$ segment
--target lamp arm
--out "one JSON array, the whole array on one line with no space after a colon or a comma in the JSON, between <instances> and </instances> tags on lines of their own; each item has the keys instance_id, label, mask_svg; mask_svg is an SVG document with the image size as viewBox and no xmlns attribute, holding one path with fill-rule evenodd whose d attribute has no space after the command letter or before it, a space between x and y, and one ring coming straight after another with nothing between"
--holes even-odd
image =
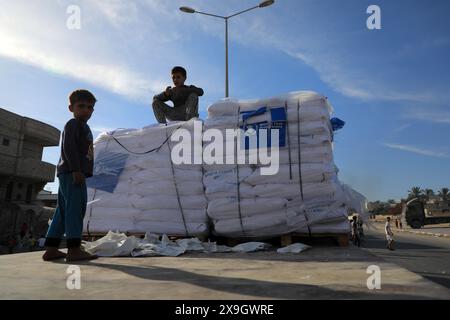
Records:
<instances>
[{"instance_id":1,"label":"lamp arm","mask_svg":"<svg viewBox=\"0 0 450 320\"><path fill-rule=\"evenodd\" d=\"M207 13L199 11L195 11L195 13L197 13L205 15L219 18L225 19L228 18L223 16Z\"/></svg>"},{"instance_id":2,"label":"lamp arm","mask_svg":"<svg viewBox=\"0 0 450 320\"><path fill-rule=\"evenodd\" d=\"M241 11L227 17L224 18L228 18L227 19L238 15L249 11L254 9L259 8L259 5L254 7Z\"/></svg>"}]
</instances>

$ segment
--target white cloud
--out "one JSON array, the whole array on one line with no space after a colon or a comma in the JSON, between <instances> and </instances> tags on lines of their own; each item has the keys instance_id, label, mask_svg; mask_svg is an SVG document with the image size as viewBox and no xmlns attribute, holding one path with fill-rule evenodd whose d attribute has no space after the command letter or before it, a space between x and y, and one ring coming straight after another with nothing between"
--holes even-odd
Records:
<instances>
[{"instance_id":1,"label":"white cloud","mask_svg":"<svg viewBox=\"0 0 450 320\"><path fill-rule=\"evenodd\" d=\"M403 131L412 126L412 124L410 123L406 123L408 124L404 124L399 126L392 131L396 132L400 132Z\"/></svg>"},{"instance_id":2,"label":"white cloud","mask_svg":"<svg viewBox=\"0 0 450 320\"><path fill-rule=\"evenodd\" d=\"M334 90L346 96L366 101L372 100L401 102L406 101L424 103L441 103L450 99L448 91L435 89L431 87L413 88L409 89L406 76L399 73L395 79L389 73L379 73L380 69L390 70L396 62L389 64L382 64L383 47L378 53L380 59L376 59L377 54L364 49L360 34L349 29L335 30L345 28L338 18L323 24L317 23L317 19L312 12L317 9L312 7L321 7L316 2L300 1L277 1L274 6L241 16L230 19L231 41L236 41L244 45L261 46L273 48L301 61L316 71L321 79ZM230 14L230 7L242 8L242 2L231 1L226 4L209 3L205 2L201 3L201 9L207 12L216 12L220 14ZM197 20L203 31L219 37L223 37L223 27L219 22L213 23L209 17L198 16ZM448 44L448 37L442 37L431 41L427 48ZM336 28L330 27L333 22ZM331 17L327 15L321 18Z\"/></svg>"},{"instance_id":3,"label":"white cloud","mask_svg":"<svg viewBox=\"0 0 450 320\"><path fill-rule=\"evenodd\" d=\"M118 128L108 127L102 127L96 126L92 126L90 127L91 131L98 133L107 132L108 132L116 130Z\"/></svg>"},{"instance_id":4,"label":"white cloud","mask_svg":"<svg viewBox=\"0 0 450 320\"><path fill-rule=\"evenodd\" d=\"M409 56L413 55L421 51L425 51L431 49L444 47L450 45L450 37L446 36L439 36L434 38L429 38L425 40L418 43L408 43L404 45L394 54L392 58L397 59L402 59Z\"/></svg>"},{"instance_id":5,"label":"white cloud","mask_svg":"<svg viewBox=\"0 0 450 320\"><path fill-rule=\"evenodd\" d=\"M87 32L90 27L89 20L99 16L87 10L82 9L82 30L68 30L65 24L66 14L64 5L49 5L44 2L39 4L27 2L20 2L2 5L3 12L7 12L8 16L4 13L0 20L0 55L58 74L71 77L96 86L102 87L115 93L135 99L148 101L153 93L161 90L163 81L157 77L152 77L128 66L126 61L121 61L106 52L109 50L114 53L114 46L107 45L100 49L102 45L98 34ZM84 23L83 17L88 14L84 11L90 12L91 16L86 18L86 23ZM109 13L113 20L121 16L114 17L113 13Z\"/></svg>"},{"instance_id":6,"label":"white cloud","mask_svg":"<svg viewBox=\"0 0 450 320\"><path fill-rule=\"evenodd\" d=\"M408 145L397 144L387 143L382 143L383 146L393 149L396 149L422 155L441 158L450 158L450 155L444 152L434 150L426 149L414 146Z\"/></svg>"},{"instance_id":7,"label":"white cloud","mask_svg":"<svg viewBox=\"0 0 450 320\"><path fill-rule=\"evenodd\" d=\"M428 102L433 103L440 103L450 98L446 93L425 90L421 92L413 91L409 92L407 91L395 90L395 85L384 86L379 83L391 83L390 79L379 79L375 78L371 79L372 75L369 68L363 68L351 64L347 59L339 55L332 47L326 48L327 45L320 47L313 53L308 53L307 50L297 49L287 49L297 42L292 39L279 37L286 42L274 43L275 47L289 55L300 60L315 70L323 81L336 91L346 96L363 100L407 101L424 103ZM331 51L336 56L330 56ZM265 37L261 33L260 37ZM346 55L351 56L351 52Z\"/></svg>"},{"instance_id":8,"label":"white cloud","mask_svg":"<svg viewBox=\"0 0 450 320\"><path fill-rule=\"evenodd\" d=\"M223 22L216 18L181 13L177 7L187 5L203 11L226 15L259 3L259 1L243 1L212 2L185 0L170 1L156 0L127 1L117 0L91 1L87 0L31 1L4 1L0 15L0 55L102 87L108 90L146 103L153 94L166 86L169 82L167 69L176 61L195 69L197 74L193 79L208 84L205 91L216 94L222 94L221 81L210 80L222 78L222 65L212 66L184 51L186 41L195 40L198 33L224 38ZM448 92L441 93L434 90L414 90L402 89L385 76L371 73L377 67L368 59L357 61L353 58L365 51L352 52L355 40L347 35L341 35L327 24L317 24L317 19L310 14L312 4L305 1L279 1L272 6L246 13L230 20L230 41L251 46L261 46L280 51L306 64L316 71L320 78L334 90L346 96L365 100L407 101L436 103L448 98ZM66 29L66 6L77 3L82 8L82 31L71 31ZM443 45L448 44L448 38L437 38L432 44ZM292 10L299 2L302 10Z\"/></svg>"},{"instance_id":9,"label":"white cloud","mask_svg":"<svg viewBox=\"0 0 450 320\"><path fill-rule=\"evenodd\" d=\"M169 16L166 2L148 0L135 2L114 0L96 1L81 0L77 1L61 1L56 2L43 0L38 2L18 1L2 3L0 17L0 56L40 68L46 71L73 78L105 89L109 91L147 104L153 95L170 84L169 69L174 63L181 64L190 58L182 54L182 45L176 41L183 35L178 25L171 26L171 21L179 19L179 15ZM67 6L72 4L79 5L81 9L81 30L70 30L66 28ZM205 81L210 92L217 92L218 88L210 82ZM210 74L214 76L215 70L210 68ZM196 76L195 80L203 77Z\"/></svg>"},{"instance_id":10,"label":"white cloud","mask_svg":"<svg viewBox=\"0 0 450 320\"><path fill-rule=\"evenodd\" d=\"M404 112L403 117L407 119L417 120L435 123L450 124L450 110L446 110L430 108L424 109L426 108L409 108Z\"/></svg>"}]
</instances>

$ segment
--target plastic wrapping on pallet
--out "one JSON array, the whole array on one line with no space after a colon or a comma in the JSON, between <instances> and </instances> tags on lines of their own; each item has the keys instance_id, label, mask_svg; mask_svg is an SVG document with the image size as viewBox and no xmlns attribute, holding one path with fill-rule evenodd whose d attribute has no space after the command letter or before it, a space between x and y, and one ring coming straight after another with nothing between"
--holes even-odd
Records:
<instances>
[{"instance_id":1,"label":"plastic wrapping on pallet","mask_svg":"<svg viewBox=\"0 0 450 320\"><path fill-rule=\"evenodd\" d=\"M204 164L204 177L205 193L208 200L207 214L211 218L214 233L221 236L236 237L266 237L301 231L315 232L314 226L322 224L339 224L346 219L352 200L363 200L349 197L350 189L342 185L337 177L338 170L333 161L333 126L329 119L333 109L327 98L317 93L306 91L300 91L266 99L248 100L224 99L208 107L208 118L204 123L204 128L215 128L223 132L230 129L255 130L275 128L279 130L279 167L277 173L272 175L262 175L259 169L263 166L259 164L222 165L214 164ZM261 139L265 138L256 134L257 143L244 142L239 146L246 156L258 153ZM229 155L223 155L224 163L232 163Z\"/></svg>"},{"instance_id":2,"label":"plastic wrapping on pallet","mask_svg":"<svg viewBox=\"0 0 450 320\"><path fill-rule=\"evenodd\" d=\"M88 202L83 231L97 233L112 230L126 232L167 234L178 236L204 236L210 234L229 237L265 237L281 235L291 232L321 232L329 229L331 233L346 232L343 223L350 208L361 213L366 207L365 197L338 180L338 170L333 159L333 137L336 124L331 123L330 118L333 109L325 96L309 91L299 91L271 98L255 100L224 99L213 104L208 109L208 119L203 122L196 119L184 122L170 122L166 125L157 124L138 129L120 129L103 133L94 142L95 161L93 178L88 179ZM267 139L268 144L266 150L271 150L272 136L261 134L260 129L279 129L276 143L279 147L277 170L275 174L263 175L261 169L265 166L257 163L236 163L236 155L222 152L219 163L213 163L206 157L214 140L203 140L206 130L213 129L225 138L228 129L245 131L246 135L236 145L236 150L247 159L258 156ZM182 164L174 162L172 156L174 148L183 148L190 152L182 158L192 160ZM190 139L171 140L179 133L180 129L190 134ZM149 244L146 249L149 256L153 250ZM252 137L256 139L256 144L251 143ZM343 126L342 120L338 125Z\"/></svg>"},{"instance_id":3,"label":"plastic wrapping on pallet","mask_svg":"<svg viewBox=\"0 0 450 320\"><path fill-rule=\"evenodd\" d=\"M174 145L170 138L177 129L187 130L193 136L193 141L181 141L178 145L191 147L192 163L196 157L201 157L202 151L201 135L194 135L194 119L186 122L172 122L167 125L154 125L139 129L123 129L101 134L94 143L95 161L93 178L88 179L88 204L83 229L88 232L106 232L111 229L126 232L153 232L184 236L198 236L208 234L208 218L206 214L207 204L203 189L201 164L175 164L171 160L171 152Z\"/></svg>"}]
</instances>

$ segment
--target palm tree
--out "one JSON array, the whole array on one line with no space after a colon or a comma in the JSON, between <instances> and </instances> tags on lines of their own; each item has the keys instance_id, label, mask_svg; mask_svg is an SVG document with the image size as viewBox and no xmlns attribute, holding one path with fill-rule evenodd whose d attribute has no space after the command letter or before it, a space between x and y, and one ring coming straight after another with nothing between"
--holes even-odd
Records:
<instances>
[{"instance_id":1,"label":"palm tree","mask_svg":"<svg viewBox=\"0 0 450 320\"><path fill-rule=\"evenodd\" d=\"M448 195L449 189L444 187L445 188L441 188L441 190L439 192L439 196L445 201L447 201L448 197Z\"/></svg>"},{"instance_id":2,"label":"palm tree","mask_svg":"<svg viewBox=\"0 0 450 320\"><path fill-rule=\"evenodd\" d=\"M423 191L422 190L420 187L414 186L416 187L412 187L411 190L408 191L409 195L408 196L409 199L413 198L417 198L421 196Z\"/></svg>"},{"instance_id":3,"label":"palm tree","mask_svg":"<svg viewBox=\"0 0 450 320\"><path fill-rule=\"evenodd\" d=\"M428 200L434 196L435 194L433 190L431 189L426 188L424 192L427 199Z\"/></svg>"}]
</instances>

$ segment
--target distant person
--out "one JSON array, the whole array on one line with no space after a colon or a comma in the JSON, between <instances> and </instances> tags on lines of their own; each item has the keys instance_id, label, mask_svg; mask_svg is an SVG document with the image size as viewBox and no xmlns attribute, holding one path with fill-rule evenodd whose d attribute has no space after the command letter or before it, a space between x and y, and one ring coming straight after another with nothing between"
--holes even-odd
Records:
<instances>
[{"instance_id":1,"label":"distant person","mask_svg":"<svg viewBox=\"0 0 450 320\"><path fill-rule=\"evenodd\" d=\"M356 216L353 216L352 223L351 222L352 232L352 236L354 245L360 247L360 237L358 229L358 225L357 218Z\"/></svg>"},{"instance_id":2,"label":"distant person","mask_svg":"<svg viewBox=\"0 0 450 320\"><path fill-rule=\"evenodd\" d=\"M387 217L387 220L385 226L385 231L387 242L388 240L387 248L392 251L393 249L394 251L393 244L394 241L393 238L394 235L391 229L390 220L391 220L390 217Z\"/></svg>"},{"instance_id":3,"label":"distant person","mask_svg":"<svg viewBox=\"0 0 450 320\"><path fill-rule=\"evenodd\" d=\"M47 233L45 242L46 250L42 258L46 261L63 258L67 261L86 260L96 259L96 256L90 254L81 249L81 240L84 218L87 202L87 189L85 179L93 175L93 136L87 123L93 114L96 99L92 93L86 90L76 90L69 95L69 110L73 114L73 118L67 122L62 133L61 154L57 169L57 174L59 181L59 185L57 207ZM58 249L65 233L68 250L67 255Z\"/></svg>"},{"instance_id":4,"label":"distant person","mask_svg":"<svg viewBox=\"0 0 450 320\"><path fill-rule=\"evenodd\" d=\"M362 222L362 220L359 216L358 218L357 221L358 233L360 238L361 239L359 240L364 239L363 220Z\"/></svg>"},{"instance_id":5,"label":"distant person","mask_svg":"<svg viewBox=\"0 0 450 320\"><path fill-rule=\"evenodd\" d=\"M399 223L398 219L395 219L395 223L397 230L399 227Z\"/></svg>"},{"instance_id":6,"label":"distant person","mask_svg":"<svg viewBox=\"0 0 450 320\"><path fill-rule=\"evenodd\" d=\"M166 123L167 119L171 121L187 121L194 117L198 117L198 97L203 95L204 93L203 89L196 87L192 85L188 86L184 84L187 78L187 71L182 67L176 66L171 71L174 87L168 86L164 92L154 96L152 106L156 120L160 123ZM170 100L175 105L172 107L164 103Z\"/></svg>"},{"instance_id":7,"label":"distant person","mask_svg":"<svg viewBox=\"0 0 450 320\"><path fill-rule=\"evenodd\" d=\"M402 221L400 218L399 225L400 229L404 228L403 227Z\"/></svg>"}]
</instances>

